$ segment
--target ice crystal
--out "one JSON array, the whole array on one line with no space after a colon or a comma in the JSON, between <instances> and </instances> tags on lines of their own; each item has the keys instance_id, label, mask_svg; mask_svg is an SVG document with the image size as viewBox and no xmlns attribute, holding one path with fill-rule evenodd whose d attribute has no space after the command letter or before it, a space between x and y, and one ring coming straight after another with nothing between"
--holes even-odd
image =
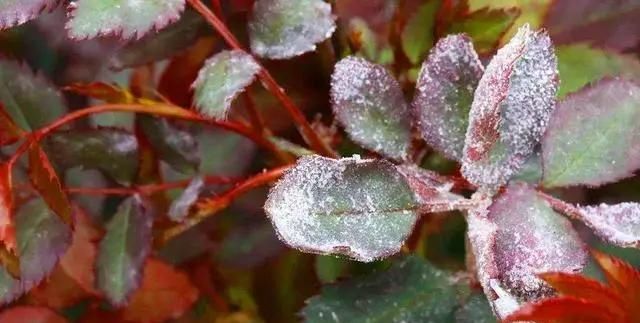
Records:
<instances>
[{"instance_id":1,"label":"ice crystal","mask_svg":"<svg viewBox=\"0 0 640 323\"><path fill-rule=\"evenodd\" d=\"M640 204L636 203L625 203L610 205L604 203L597 206L588 206L580 208L581 212L580 220L594 230L595 234L610 243L623 247L640 247Z\"/></svg>"},{"instance_id":2,"label":"ice crystal","mask_svg":"<svg viewBox=\"0 0 640 323\"><path fill-rule=\"evenodd\" d=\"M58 4L60 0L4 0L0 2L0 28L8 28L13 26L22 24L37 17L42 11L49 11L55 8Z\"/></svg>"},{"instance_id":3,"label":"ice crystal","mask_svg":"<svg viewBox=\"0 0 640 323\"><path fill-rule=\"evenodd\" d=\"M484 68L477 55L469 38L463 35L452 35L440 40L432 50L427 60L423 63L417 83L416 92L412 107L413 113L417 118L422 135L426 142L449 158L461 161L465 137L468 125L468 116L475 89L483 73Z\"/></svg>"},{"instance_id":4,"label":"ice crystal","mask_svg":"<svg viewBox=\"0 0 640 323\"><path fill-rule=\"evenodd\" d=\"M420 206L421 212L444 212L459 209L464 209L473 203L459 195L450 192L455 184L447 178L429 170L423 169L415 165L404 164L396 167L405 177L407 182L412 189Z\"/></svg>"},{"instance_id":5,"label":"ice crystal","mask_svg":"<svg viewBox=\"0 0 640 323\"><path fill-rule=\"evenodd\" d=\"M316 49L316 44L330 37L336 27L333 15L331 13L331 5L321 0L257 0L254 5L252 17L249 22L249 32L251 49L256 54L263 57L275 59L283 59L293 57Z\"/></svg>"},{"instance_id":6,"label":"ice crystal","mask_svg":"<svg viewBox=\"0 0 640 323\"><path fill-rule=\"evenodd\" d=\"M368 262L397 252L412 229L417 217L417 204L410 188L403 177L392 164L383 160L362 160L358 157L335 160L317 156L302 157L295 166L271 189L265 209L281 239L290 246L306 251L323 254L333 253L346 255L356 260Z\"/></svg>"},{"instance_id":7,"label":"ice crystal","mask_svg":"<svg viewBox=\"0 0 640 323\"><path fill-rule=\"evenodd\" d=\"M247 86L252 83L260 69L260 67L250 55L239 50L225 50L215 55L206 61L197 78L192 86L195 90L195 103L200 113L215 119L225 119L233 101L244 89Z\"/></svg>"},{"instance_id":8,"label":"ice crystal","mask_svg":"<svg viewBox=\"0 0 640 323\"><path fill-rule=\"evenodd\" d=\"M469 126L466 136L462 172L469 181L479 186L494 187L504 184L511 176L515 174L533 151L547 125L550 116L555 106L555 98L557 87L557 65L551 42L545 31L532 32L526 24L492 59L479 83L475 93L470 114Z\"/></svg>"},{"instance_id":9,"label":"ice crystal","mask_svg":"<svg viewBox=\"0 0 640 323\"><path fill-rule=\"evenodd\" d=\"M352 56L343 59L336 64L332 79L331 88L332 108L337 119L343 126L352 139L365 147L376 151L394 159L403 160L408 159L411 137L411 119L409 111L399 84L385 68L379 65L371 63L361 58Z\"/></svg>"}]
</instances>

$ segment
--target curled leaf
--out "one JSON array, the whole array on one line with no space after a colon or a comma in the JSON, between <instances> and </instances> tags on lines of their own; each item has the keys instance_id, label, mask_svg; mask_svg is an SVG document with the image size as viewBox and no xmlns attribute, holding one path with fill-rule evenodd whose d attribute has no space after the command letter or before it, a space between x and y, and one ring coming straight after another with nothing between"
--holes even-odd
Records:
<instances>
[{"instance_id":1,"label":"curled leaf","mask_svg":"<svg viewBox=\"0 0 640 323\"><path fill-rule=\"evenodd\" d=\"M428 144L450 158L458 161L462 160L465 137L468 126L469 112L473 98L473 94L483 73L484 68L477 55L469 38L463 35L452 35L439 40L422 66L416 87L416 93L412 104L413 113L418 119L419 128L423 137Z\"/></svg>"},{"instance_id":2,"label":"curled leaf","mask_svg":"<svg viewBox=\"0 0 640 323\"><path fill-rule=\"evenodd\" d=\"M401 89L397 81L393 77L383 66L371 63L361 58L352 56L343 59L336 64L331 83L331 94L333 111L338 121L344 126L346 131L354 141L368 148L398 160L405 160L409 158L409 154L411 139L411 117Z\"/></svg>"},{"instance_id":3,"label":"curled leaf","mask_svg":"<svg viewBox=\"0 0 640 323\"><path fill-rule=\"evenodd\" d=\"M550 122L542 143L543 159L543 185L547 187L557 187L579 185L597 186L613 182L632 175L640 166L640 109L638 103L640 99L640 85L630 81L619 79L606 79L572 94L560 103Z\"/></svg>"},{"instance_id":4,"label":"curled leaf","mask_svg":"<svg viewBox=\"0 0 640 323\"><path fill-rule=\"evenodd\" d=\"M290 246L309 252L324 254L343 254L360 261L368 262L397 252L412 229L417 217L417 202L410 188L401 174L388 162L381 160L360 160L359 157L335 160L317 156L301 158L295 167L288 171L280 181L271 189L265 209L281 239Z\"/></svg>"},{"instance_id":5,"label":"curled leaf","mask_svg":"<svg viewBox=\"0 0 640 323\"><path fill-rule=\"evenodd\" d=\"M307 52L315 50L316 44L330 37L336 27L333 15L331 13L331 5L321 0L257 0L254 4L252 16L249 22L249 34L251 49L258 56L275 59L284 59L300 55Z\"/></svg>"},{"instance_id":6,"label":"curled leaf","mask_svg":"<svg viewBox=\"0 0 640 323\"><path fill-rule=\"evenodd\" d=\"M200 112L204 115L218 120L226 118L233 101L247 86L251 84L260 70L260 66L251 56L244 52L239 50L226 50L220 52L209 59L205 63L192 86L195 90L195 104Z\"/></svg>"},{"instance_id":7,"label":"curled leaf","mask_svg":"<svg viewBox=\"0 0 640 323\"><path fill-rule=\"evenodd\" d=\"M152 29L159 30L178 19L185 6L185 0L140 1L134 0L74 0L69 4L70 16L66 26L71 38L80 39L93 38L97 36L116 35L124 39L136 38L140 39L145 34Z\"/></svg>"},{"instance_id":8,"label":"curled leaf","mask_svg":"<svg viewBox=\"0 0 640 323\"><path fill-rule=\"evenodd\" d=\"M497 54L490 62L475 91L465 143L462 173L472 183L478 186L495 187L503 184L518 171L521 166L532 153L546 127L554 107L557 87L557 73L556 60L549 36L543 31L531 31L526 24Z\"/></svg>"}]
</instances>

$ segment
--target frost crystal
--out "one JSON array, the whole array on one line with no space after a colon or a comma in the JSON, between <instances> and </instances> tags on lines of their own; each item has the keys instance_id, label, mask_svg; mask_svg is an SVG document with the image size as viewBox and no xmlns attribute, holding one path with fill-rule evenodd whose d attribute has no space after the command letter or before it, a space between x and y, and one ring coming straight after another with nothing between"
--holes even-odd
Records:
<instances>
[{"instance_id":1,"label":"frost crystal","mask_svg":"<svg viewBox=\"0 0 640 323\"><path fill-rule=\"evenodd\" d=\"M6 28L22 24L38 16L38 14L44 11L49 11L55 8L59 1L57 0L2 0L0 3L0 28Z\"/></svg>"},{"instance_id":2,"label":"frost crystal","mask_svg":"<svg viewBox=\"0 0 640 323\"><path fill-rule=\"evenodd\" d=\"M468 123L468 116L475 89L483 73L484 69L474 49L470 39L463 35L452 35L440 40L432 50L427 60L423 63L418 80L413 105L413 113L419 122L420 131L426 142L449 158L459 161L462 160L462 154Z\"/></svg>"},{"instance_id":3,"label":"frost crystal","mask_svg":"<svg viewBox=\"0 0 640 323\"><path fill-rule=\"evenodd\" d=\"M200 113L212 118L220 120L226 118L229 110L234 99L243 91L245 87L252 83L256 75L260 70L258 63L249 55L240 50L225 50L208 59L199 73L197 78L192 86L195 90L195 103Z\"/></svg>"},{"instance_id":4,"label":"frost crystal","mask_svg":"<svg viewBox=\"0 0 640 323\"><path fill-rule=\"evenodd\" d=\"M607 242L623 247L631 247L640 248L640 204L636 203L624 203L613 205L603 204L595 206L580 207L582 217L578 218L595 231L595 234Z\"/></svg>"},{"instance_id":5,"label":"frost crystal","mask_svg":"<svg viewBox=\"0 0 640 323\"><path fill-rule=\"evenodd\" d=\"M551 113L554 108L557 85L557 64L549 36L543 31L532 32L526 24L506 46L499 50L488 66L475 92L470 114L469 127L466 134L462 172L469 181L479 186L495 187L503 184L518 170L533 151L547 125Z\"/></svg>"},{"instance_id":6,"label":"frost crystal","mask_svg":"<svg viewBox=\"0 0 640 323\"><path fill-rule=\"evenodd\" d=\"M411 117L400 86L390 73L382 66L371 63L361 58L352 56L343 59L336 64L332 79L331 88L332 108L337 119L343 126L352 139L363 146L398 160L404 160L408 158L411 139Z\"/></svg>"},{"instance_id":7,"label":"frost crystal","mask_svg":"<svg viewBox=\"0 0 640 323\"><path fill-rule=\"evenodd\" d=\"M69 3L70 18L66 26L71 38L79 39L92 38L97 36L120 35L122 39L140 38L151 29L159 30L171 23L178 20L185 7L185 0L167 0L157 1L135 0L77 0Z\"/></svg>"},{"instance_id":8,"label":"frost crystal","mask_svg":"<svg viewBox=\"0 0 640 323\"><path fill-rule=\"evenodd\" d=\"M265 209L281 239L290 246L309 252L324 254L343 254L360 261L368 262L397 252L412 229L417 217L417 203L410 188L400 173L389 162L382 160L362 160L358 158L347 158L335 160L318 156L302 157L295 166L271 189Z\"/></svg>"},{"instance_id":9,"label":"frost crystal","mask_svg":"<svg viewBox=\"0 0 640 323\"><path fill-rule=\"evenodd\" d=\"M472 202L459 195L450 192L454 185L450 180L436 173L411 164L397 166L397 168L405 177L407 182L412 189L420 206L420 211L425 212L443 212L460 209L464 209L469 206Z\"/></svg>"},{"instance_id":10,"label":"frost crystal","mask_svg":"<svg viewBox=\"0 0 640 323\"><path fill-rule=\"evenodd\" d=\"M307 52L315 50L316 44L330 37L336 27L333 15L331 13L331 5L321 0L256 0L253 10L253 15L248 25L251 49L256 54L262 57L277 59L285 59L300 55Z\"/></svg>"}]
</instances>

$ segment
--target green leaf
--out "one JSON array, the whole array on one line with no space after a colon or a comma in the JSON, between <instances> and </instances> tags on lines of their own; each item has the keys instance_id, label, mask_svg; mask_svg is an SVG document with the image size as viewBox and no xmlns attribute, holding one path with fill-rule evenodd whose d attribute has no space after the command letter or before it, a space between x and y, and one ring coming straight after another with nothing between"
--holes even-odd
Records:
<instances>
[{"instance_id":1,"label":"green leaf","mask_svg":"<svg viewBox=\"0 0 640 323\"><path fill-rule=\"evenodd\" d=\"M596 81L606 76L621 76L627 78L631 78L640 79L640 62L635 58L631 56L619 54L615 52L593 48L586 44L575 44L571 45L557 46L556 51L558 62L559 77L561 81L558 92L558 97L563 98L568 94L578 90L592 82Z\"/></svg>"},{"instance_id":2,"label":"green leaf","mask_svg":"<svg viewBox=\"0 0 640 323\"><path fill-rule=\"evenodd\" d=\"M20 280L13 279L4 267L0 268L0 303L4 304L11 301L38 284L48 275L52 272L55 266L71 244L71 230L50 210L42 199L38 198L29 201L19 208L15 218L17 249L20 256Z\"/></svg>"},{"instance_id":3,"label":"green leaf","mask_svg":"<svg viewBox=\"0 0 640 323\"><path fill-rule=\"evenodd\" d=\"M480 81L474 95L465 142L463 162L461 172L469 182L481 187L496 188L507 182L533 153L540 140L555 107L555 100L558 80L556 59L549 36L543 31L531 31L526 24L492 59Z\"/></svg>"},{"instance_id":4,"label":"green leaf","mask_svg":"<svg viewBox=\"0 0 640 323\"><path fill-rule=\"evenodd\" d=\"M455 311L455 323L497 323L497 320L493 313L485 295L480 292L474 292L467 298L462 306Z\"/></svg>"},{"instance_id":5,"label":"green leaf","mask_svg":"<svg viewBox=\"0 0 640 323\"><path fill-rule=\"evenodd\" d=\"M361 323L392 322L451 322L453 318L453 311L458 304L457 297L457 287L450 276L415 256L411 256L400 261L387 270L363 277L359 277L333 285L326 285L322 290L321 294L308 300L307 305L302 311L306 323L323 322L346 322Z\"/></svg>"},{"instance_id":6,"label":"green leaf","mask_svg":"<svg viewBox=\"0 0 640 323\"><path fill-rule=\"evenodd\" d=\"M140 115L137 120L140 127L146 138L158 154L159 158L164 161L174 169L185 174L192 174L196 173L200 162L198 143L192 134L171 124L166 119Z\"/></svg>"},{"instance_id":7,"label":"green leaf","mask_svg":"<svg viewBox=\"0 0 640 323\"><path fill-rule=\"evenodd\" d=\"M418 7L416 12L410 17L401 34L401 42L402 48L405 54L413 64L418 64L425 56L434 43L434 32L436 15L440 6L440 2L435 0L430 0Z\"/></svg>"},{"instance_id":8,"label":"green leaf","mask_svg":"<svg viewBox=\"0 0 640 323\"><path fill-rule=\"evenodd\" d=\"M200 112L206 116L219 120L226 119L233 101L247 86L251 84L260 70L260 66L251 56L244 52L239 50L223 50L206 61L192 87L195 89L195 104Z\"/></svg>"},{"instance_id":9,"label":"green leaf","mask_svg":"<svg viewBox=\"0 0 640 323\"><path fill-rule=\"evenodd\" d=\"M265 208L282 240L289 245L303 251L322 254L342 254L363 262L368 262L397 252L412 229L417 217L417 202L403 175L398 172L392 164L383 160L360 160L359 157L335 160L317 156L299 158L297 165L289 171L284 176L271 190Z\"/></svg>"},{"instance_id":10,"label":"green leaf","mask_svg":"<svg viewBox=\"0 0 640 323\"><path fill-rule=\"evenodd\" d=\"M157 33L148 34L138 41L132 42L119 49L109 62L110 67L117 70L143 65L149 63L158 61L169 58L184 50L194 43L207 25L203 18L197 13L191 10L186 10L179 21Z\"/></svg>"},{"instance_id":11,"label":"green leaf","mask_svg":"<svg viewBox=\"0 0 640 323\"><path fill-rule=\"evenodd\" d=\"M315 50L316 44L330 38L336 27L334 17L331 13L331 5L321 0L257 0L254 5L253 13L248 25L251 50L259 56L274 59L285 59L300 55L307 52Z\"/></svg>"},{"instance_id":12,"label":"green leaf","mask_svg":"<svg viewBox=\"0 0 640 323\"><path fill-rule=\"evenodd\" d=\"M77 0L69 4L70 18L66 25L70 38L81 39L93 38L97 36L116 35L124 39L129 39L134 37L139 39L151 29L159 30L178 19L185 6L185 0L149 0L141 1L119 0Z\"/></svg>"},{"instance_id":13,"label":"green leaf","mask_svg":"<svg viewBox=\"0 0 640 323\"><path fill-rule=\"evenodd\" d=\"M617 79L606 79L571 95L558 104L557 110L553 115L542 143L543 157L543 184L547 187L555 187L581 185L597 186L613 182L632 175L640 166L640 85L633 82Z\"/></svg>"},{"instance_id":14,"label":"green leaf","mask_svg":"<svg viewBox=\"0 0 640 323\"><path fill-rule=\"evenodd\" d=\"M126 131L113 128L100 128L85 130L73 130L55 133L49 136L46 140L45 146L49 156L58 167L67 168L78 166L90 169L98 169L103 171L114 179L122 183L131 183L136 173L138 165L138 142L134 135Z\"/></svg>"},{"instance_id":15,"label":"green leaf","mask_svg":"<svg viewBox=\"0 0 640 323\"><path fill-rule=\"evenodd\" d=\"M0 59L0 102L2 102L7 112L15 123L21 128L28 131L39 128L47 124L66 113L66 105L61 95L56 88L41 76L30 71L27 66L19 64L13 61Z\"/></svg>"},{"instance_id":16,"label":"green leaf","mask_svg":"<svg viewBox=\"0 0 640 323\"><path fill-rule=\"evenodd\" d=\"M449 33L465 33L472 39L474 46L480 54L488 54L493 52L506 32L512 27L519 16L521 11L516 8L504 9L499 9L495 10L487 8L483 8L470 13L462 19L455 21L449 28Z\"/></svg>"},{"instance_id":17,"label":"green leaf","mask_svg":"<svg viewBox=\"0 0 640 323\"><path fill-rule=\"evenodd\" d=\"M38 17L41 13L50 11L57 7L60 1L58 0L3 0L0 3L0 29L10 28L11 27L22 24Z\"/></svg>"},{"instance_id":18,"label":"green leaf","mask_svg":"<svg viewBox=\"0 0 640 323\"><path fill-rule=\"evenodd\" d=\"M458 161L462 160L465 136L468 126L469 113L473 98L473 94L484 71L484 68L478 57L469 38L463 35L452 35L438 41L422 66L416 87L416 91L412 106L413 114L417 117L419 128L423 137L428 144L450 158Z\"/></svg>"},{"instance_id":19,"label":"green leaf","mask_svg":"<svg viewBox=\"0 0 640 323\"><path fill-rule=\"evenodd\" d=\"M114 306L123 306L131 294L138 287L140 283L144 261L149 253L151 240L151 233L153 218L149 211L143 205L138 195L124 200L118 208L117 212L107 225L106 233L99 246L97 264L97 286Z\"/></svg>"},{"instance_id":20,"label":"green leaf","mask_svg":"<svg viewBox=\"0 0 640 323\"><path fill-rule=\"evenodd\" d=\"M411 116L399 84L387 70L380 65L371 63L361 58L351 56L341 60L336 64L331 83L331 95L333 111L338 121L344 126L346 131L354 141L365 147L397 160L407 160L410 154L411 134Z\"/></svg>"}]
</instances>

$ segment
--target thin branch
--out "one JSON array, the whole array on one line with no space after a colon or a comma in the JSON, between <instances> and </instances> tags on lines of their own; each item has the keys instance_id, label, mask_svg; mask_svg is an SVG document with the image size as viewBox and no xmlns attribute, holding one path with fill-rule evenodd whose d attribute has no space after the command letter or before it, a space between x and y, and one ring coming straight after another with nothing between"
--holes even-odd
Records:
<instances>
[{"instance_id":1,"label":"thin branch","mask_svg":"<svg viewBox=\"0 0 640 323\"><path fill-rule=\"evenodd\" d=\"M147 195L151 195L157 192L167 190L178 188L183 188L188 186L191 180L182 180L180 181L160 183L155 183L131 187L111 188L91 188L83 187L67 188L66 191L71 194L96 195L131 195L136 194ZM232 178L220 176L207 176L203 179L206 184L229 184L237 182L237 180Z\"/></svg>"},{"instance_id":2,"label":"thin branch","mask_svg":"<svg viewBox=\"0 0 640 323\"><path fill-rule=\"evenodd\" d=\"M205 199L196 205L196 209L192 216L184 222L174 226L163 232L161 238L161 243L165 243L177 235L185 231L201 222L207 218L216 214L227 207L238 197L251 190L269 183L281 177L285 171L292 167L292 165L286 165L263 172L245 180L239 183L234 187L219 195Z\"/></svg>"},{"instance_id":3,"label":"thin branch","mask_svg":"<svg viewBox=\"0 0 640 323\"><path fill-rule=\"evenodd\" d=\"M311 126L302 112L267 70L262 65L258 76L267 90L268 90L276 97L291 116L296 124L302 136L312 149L321 154L330 157L336 158L337 154L324 142ZM212 25L220 35L228 44L232 48L246 52L240 43L221 20L203 3L199 0L187 0L190 5L203 16L208 23Z\"/></svg>"}]
</instances>

